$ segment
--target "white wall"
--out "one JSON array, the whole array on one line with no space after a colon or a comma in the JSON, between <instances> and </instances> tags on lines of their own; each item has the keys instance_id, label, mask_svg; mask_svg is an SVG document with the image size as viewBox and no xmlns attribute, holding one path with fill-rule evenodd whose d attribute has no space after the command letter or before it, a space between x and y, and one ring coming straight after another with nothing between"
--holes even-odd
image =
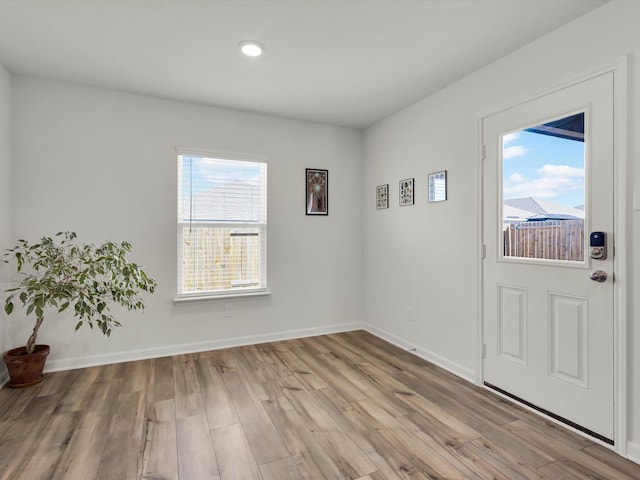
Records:
<instances>
[{"instance_id":1,"label":"white wall","mask_svg":"<svg viewBox=\"0 0 640 480\"><path fill-rule=\"evenodd\" d=\"M9 72L0 64L0 252L11 246L12 234L12 161L11 98L11 78ZM6 320L3 301L0 305L0 351L5 351L8 347L5 331L6 327ZM6 381L6 372L4 364L0 364L0 386ZM4 290L5 271L0 267L0 289Z\"/></svg>"},{"instance_id":2,"label":"white wall","mask_svg":"<svg viewBox=\"0 0 640 480\"><path fill-rule=\"evenodd\" d=\"M368 129L364 137L365 165L363 208L365 248L363 270L365 320L378 332L402 345L416 348L419 353L470 379L477 376L478 268L477 250L478 113L558 83L571 80L619 60L630 52L629 157L627 168L629 184L639 184L640 145L635 140L640 106L638 92L640 67L636 59L640 49L640 2L614 1L605 5ZM631 271L631 283L626 286L629 297L628 315L629 341L629 453L640 462L640 335L640 329L636 325L640 310L639 284L640 262L634 252L640 241L640 213L631 211L632 199L629 187L627 223L633 236L625 263ZM426 173L448 169L449 201L437 204L427 204ZM408 177L416 177L416 206L398 207L398 180ZM374 202L375 186L390 183L391 208L377 212ZM413 307L414 321L406 321L406 307Z\"/></svg>"},{"instance_id":3,"label":"white wall","mask_svg":"<svg viewBox=\"0 0 640 480\"><path fill-rule=\"evenodd\" d=\"M355 130L208 107L18 76L14 78L14 236L33 239L62 230L74 230L83 241L128 240L133 244L133 257L160 283L144 314L121 312L124 327L115 331L109 340L83 327L75 333L72 319L47 318L38 340L53 346L47 365L53 369L142 357L352 328L361 321L361 202L362 134ZM273 295L266 297L181 304L172 303L176 292L176 146L270 156L268 175L268 282ZM329 216L305 216L305 167L329 169ZM14 321L10 325L12 342L18 345L25 343L30 323ZM226 304L232 307L232 319L223 316Z\"/></svg>"}]
</instances>

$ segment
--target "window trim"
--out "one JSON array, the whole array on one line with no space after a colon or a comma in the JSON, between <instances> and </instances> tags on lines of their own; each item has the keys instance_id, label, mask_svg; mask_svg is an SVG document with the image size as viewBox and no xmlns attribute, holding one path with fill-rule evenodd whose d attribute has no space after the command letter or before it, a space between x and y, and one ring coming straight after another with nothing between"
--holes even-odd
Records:
<instances>
[{"instance_id":1,"label":"window trim","mask_svg":"<svg viewBox=\"0 0 640 480\"><path fill-rule=\"evenodd\" d=\"M243 228L252 227L257 227L264 231L264 242L263 246L265 258L264 262L265 272L261 272L261 276L264 276L264 286L258 287L233 289L214 291L179 293L179 282L181 277L179 269L183 253L178 241L180 237L179 231L184 223L179 220L179 213L176 209L176 239L177 243L176 254L175 296L173 300L174 304L198 301L206 301L223 299L267 296L272 294L268 287L268 203L265 207L267 215L267 222L263 224L238 224L234 222L229 224ZM176 162L179 156L189 156L215 158L226 160L262 163L268 168L270 157L264 155L217 151L199 148L175 147L175 156ZM265 189L268 198L268 174ZM179 190L175 193L178 198Z\"/></svg>"},{"instance_id":2,"label":"window trim","mask_svg":"<svg viewBox=\"0 0 640 480\"><path fill-rule=\"evenodd\" d=\"M219 151L196 148L175 147L176 156L181 155L205 157L210 157L228 160L244 161L269 164L270 157L268 156L256 154L249 154Z\"/></svg>"},{"instance_id":3,"label":"window trim","mask_svg":"<svg viewBox=\"0 0 640 480\"><path fill-rule=\"evenodd\" d=\"M247 298L268 296L272 295L272 292L266 288L265 288L251 290L237 291L237 293L226 293L228 292L217 294L206 293L200 294L177 294L173 301L174 304L182 304L196 302L200 302L226 300L240 298Z\"/></svg>"}]
</instances>

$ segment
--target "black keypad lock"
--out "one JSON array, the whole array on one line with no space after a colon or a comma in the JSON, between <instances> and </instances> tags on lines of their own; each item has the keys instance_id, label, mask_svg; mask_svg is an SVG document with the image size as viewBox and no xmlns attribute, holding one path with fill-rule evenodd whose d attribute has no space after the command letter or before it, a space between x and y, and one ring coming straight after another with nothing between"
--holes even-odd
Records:
<instances>
[{"instance_id":1,"label":"black keypad lock","mask_svg":"<svg viewBox=\"0 0 640 480\"><path fill-rule=\"evenodd\" d=\"M592 259L605 260L607 255L606 248L606 232L592 232L590 235L590 255Z\"/></svg>"}]
</instances>

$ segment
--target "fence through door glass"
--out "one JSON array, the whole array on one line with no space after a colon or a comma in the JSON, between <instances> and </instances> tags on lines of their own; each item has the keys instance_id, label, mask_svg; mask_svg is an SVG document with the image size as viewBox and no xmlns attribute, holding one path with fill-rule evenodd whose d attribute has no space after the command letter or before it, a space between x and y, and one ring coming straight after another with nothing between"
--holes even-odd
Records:
<instances>
[{"instance_id":1,"label":"fence through door glass","mask_svg":"<svg viewBox=\"0 0 640 480\"><path fill-rule=\"evenodd\" d=\"M502 136L502 164L503 180L502 185L503 253L505 257L583 262L584 258L585 237L584 233L585 211L585 114L582 112L517 131Z\"/></svg>"}]
</instances>

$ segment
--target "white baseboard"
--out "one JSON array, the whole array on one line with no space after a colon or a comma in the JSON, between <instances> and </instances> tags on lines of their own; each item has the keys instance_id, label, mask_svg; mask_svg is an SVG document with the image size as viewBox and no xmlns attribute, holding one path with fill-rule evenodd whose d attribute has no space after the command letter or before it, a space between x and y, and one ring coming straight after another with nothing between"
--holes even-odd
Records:
<instances>
[{"instance_id":1,"label":"white baseboard","mask_svg":"<svg viewBox=\"0 0 640 480\"><path fill-rule=\"evenodd\" d=\"M640 464L640 443L628 442L627 445L627 458L632 461L636 463Z\"/></svg>"},{"instance_id":2,"label":"white baseboard","mask_svg":"<svg viewBox=\"0 0 640 480\"><path fill-rule=\"evenodd\" d=\"M355 323L333 325L304 329L286 331L242 337L236 337L220 340L213 340L152 348L143 350L136 350L54 360L48 360L44 372L52 372L132 361L141 360L227 348L307 337L365 329L364 323Z\"/></svg>"},{"instance_id":3,"label":"white baseboard","mask_svg":"<svg viewBox=\"0 0 640 480\"><path fill-rule=\"evenodd\" d=\"M440 355L417 346L406 340L396 336L386 331L368 324L365 324L363 329L374 335L416 355L472 383L475 383L475 373L473 370L456 363Z\"/></svg>"},{"instance_id":4,"label":"white baseboard","mask_svg":"<svg viewBox=\"0 0 640 480\"><path fill-rule=\"evenodd\" d=\"M320 327L286 331L242 337L234 337L221 340L212 340L138 350L134 350L87 356L48 360L45 367L45 372L51 372L155 358L249 345L336 333L358 330L364 330L443 368L460 377L473 383L475 378L473 371L437 354L416 346L407 341L388 332L368 324L356 322L352 323L332 325ZM0 386L6 384L9 380L6 370L2 369L0 373Z\"/></svg>"}]
</instances>

